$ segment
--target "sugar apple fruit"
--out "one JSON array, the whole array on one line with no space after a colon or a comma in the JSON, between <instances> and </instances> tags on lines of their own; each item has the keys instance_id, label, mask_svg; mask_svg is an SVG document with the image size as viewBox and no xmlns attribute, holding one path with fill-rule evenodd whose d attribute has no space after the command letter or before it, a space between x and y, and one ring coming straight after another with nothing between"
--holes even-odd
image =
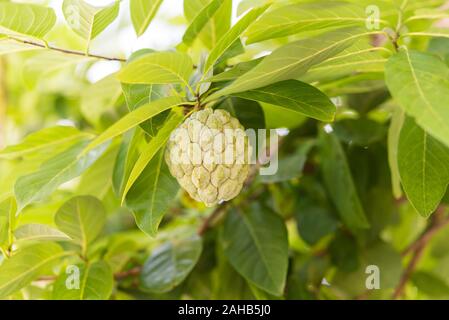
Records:
<instances>
[{"instance_id":1,"label":"sugar apple fruit","mask_svg":"<svg viewBox=\"0 0 449 320\"><path fill-rule=\"evenodd\" d=\"M243 127L236 118L232 117L228 112L220 109L214 110L208 108L195 112L173 131L168 141L165 153L165 159L171 173L177 180L183 189L187 191L192 198L203 203L207 206L213 206L223 201L230 200L239 194L248 175L252 151L248 137Z\"/></svg>"}]
</instances>

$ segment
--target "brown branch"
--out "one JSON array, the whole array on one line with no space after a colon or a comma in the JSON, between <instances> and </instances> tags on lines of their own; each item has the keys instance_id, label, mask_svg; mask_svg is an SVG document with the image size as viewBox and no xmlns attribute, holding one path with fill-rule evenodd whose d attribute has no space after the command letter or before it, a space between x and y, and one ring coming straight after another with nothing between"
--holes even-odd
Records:
<instances>
[{"instance_id":1,"label":"brown branch","mask_svg":"<svg viewBox=\"0 0 449 320\"><path fill-rule=\"evenodd\" d=\"M138 276L140 273L142 269L142 267L141 266L137 266L133 268L125 271L118 272L114 274L114 278L117 280L120 280L125 278L130 277Z\"/></svg>"},{"instance_id":2,"label":"brown branch","mask_svg":"<svg viewBox=\"0 0 449 320\"><path fill-rule=\"evenodd\" d=\"M101 56L103 55L89 54L84 52L66 49L51 46L35 42L28 40L24 40L12 37L8 37L8 38L17 42L23 43L29 45L37 47L51 50L61 52L67 54L81 56L89 57L110 61L114 61L125 62L128 60L121 58L113 57Z\"/></svg>"},{"instance_id":3,"label":"brown branch","mask_svg":"<svg viewBox=\"0 0 449 320\"><path fill-rule=\"evenodd\" d=\"M431 222L424 232L409 246L400 254L404 257L411 253L413 254L411 259L408 264L401 278L399 283L394 292L392 298L395 299L399 299L403 294L407 283L410 279L423 255L425 249L430 240L432 239L435 234L449 223L449 217L444 217L444 206L440 206L434 214Z\"/></svg>"},{"instance_id":4,"label":"brown branch","mask_svg":"<svg viewBox=\"0 0 449 320\"><path fill-rule=\"evenodd\" d=\"M197 231L197 234L200 236L204 235L208 229L212 226L213 221L224 212L229 205L229 202L227 202L222 205L216 208L203 222L200 226Z\"/></svg>"}]
</instances>

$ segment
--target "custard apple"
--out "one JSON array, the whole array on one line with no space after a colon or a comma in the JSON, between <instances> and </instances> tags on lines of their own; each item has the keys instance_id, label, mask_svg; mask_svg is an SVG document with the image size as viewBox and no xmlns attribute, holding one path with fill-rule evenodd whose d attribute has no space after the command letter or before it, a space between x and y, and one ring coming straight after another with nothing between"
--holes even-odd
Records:
<instances>
[{"instance_id":1,"label":"custard apple","mask_svg":"<svg viewBox=\"0 0 449 320\"><path fill-rule=\"evenodd\" d=\"M168 141L165 153L165 159L171 173L177 180L183 189L187 191L192 198L203 203L207 206L213 206L223 201L230 200L239 194L248 175L252 151L247 135L239 121L224 110L214 110L207 108L200 111L195 112L173 131Z\"/></svg>"}]
</instances>

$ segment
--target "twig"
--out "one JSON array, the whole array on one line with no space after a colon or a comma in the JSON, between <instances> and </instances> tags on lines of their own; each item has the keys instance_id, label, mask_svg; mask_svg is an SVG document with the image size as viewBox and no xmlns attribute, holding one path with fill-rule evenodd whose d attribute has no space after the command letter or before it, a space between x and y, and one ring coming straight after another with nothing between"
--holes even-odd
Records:
<instances>
[{"instance_id":1,"label":"twig","mask_svg":"<svg viewBox=\"0 0 449 320\"><path fill-rule=\"evenodd\" d=\"M138 266L131 269L124 271L118 272L114 274L114 278L117 280L120 280L125 278L130 277L138 276L140 273L142 269L142 267L140 266Z\"/></svg>"},{"instance_id":2,"label":"twig","mask_svg":"<svg viewBox=\"0 0 449 320\"><path fill-rule=\"evenodd\" d=\"M18 42L33 46L60 52L67 54L95 58L109 61L113 61L126 62L126 59L114 57L110 57L99 55L84 53L86 52L77 51L66 49L55 47L48 45L42 44L28 40L24 40L12 37L8 37L8 38L17 42Z\"/></svg>"},{"instance_id":3,"label":"twig","mask_svg":"<svg viewBox=\"0 0 449 320\"><path fill-rule=\"evenodd\" d=\"M215 209L203 222L200 226L197 231L197 234L200 236L204 235L207 230L212 226L212 222L221 214L224 212L229 205L230 202L226 202L220 206Z\"/></svg>"},{"instance_id":4,"label":"twig","mask_svg":"<svg viewBox=\"0 0 449 320\"><path fill-rule=\"evenodd\" d=\"M403 295L406 285L416 268L419 262L423 255L425 249L427 245L434 235L445 226L449 223L449 217L444 217L444 207L440 205L434 214L432 221L426 229L421 235L421 236L402 252L402 256L404 257L411 253L413 253L412 257L405 270L401 278L399 283L394 292L392 298L395 299L399 299Z\"/></svg>"}]
</instances>

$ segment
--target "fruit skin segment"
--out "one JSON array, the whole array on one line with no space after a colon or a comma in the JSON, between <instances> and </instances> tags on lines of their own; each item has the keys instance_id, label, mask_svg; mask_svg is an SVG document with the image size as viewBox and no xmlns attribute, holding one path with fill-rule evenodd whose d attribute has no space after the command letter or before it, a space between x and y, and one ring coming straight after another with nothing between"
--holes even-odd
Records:
<instances>
[{"instance_id":1,"label":"fruit skin segment","mask_svg":"<svg viewBox=\"0 0 449 320\"><path fill-rule=\"evenodd\" d=\"M202 202L209 207L213 206L223 201L231 200L239 194L248 175L252 150L248 137L243 127L236 118L232 117L227 111L218 109L214 110L208 108L194 113L181 124L170 136L165 153L165 159L171 173L177 180L183 189L187 191L190 196L197 201Z\"/></svg>"}]
</instances>

